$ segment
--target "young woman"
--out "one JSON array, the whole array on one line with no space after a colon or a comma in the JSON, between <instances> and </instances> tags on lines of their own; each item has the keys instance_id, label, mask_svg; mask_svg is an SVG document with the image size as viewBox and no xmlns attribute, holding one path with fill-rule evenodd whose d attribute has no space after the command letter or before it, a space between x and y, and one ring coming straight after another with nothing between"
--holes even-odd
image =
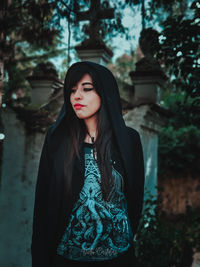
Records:
<instances>
[{"instance_id":1,"label":"young woman","mask_svg":"<svg viewBox=\"0 0 200 267\"><path fill-rule=\"evenodd\" d=\"M73 64L69 69L65 78L64 91L64 103L56 121L48 130L44 143L40 160L35 197L32 243L31 247L32 253L32 267L55 267L82 266L86 264L90 266L111 266L114 262L115 266L134 266L134 240L142 210L144 186L144 171L143 154L139 134L133 129L126 126L123 119L119 92L115 78L108 69L98 64L86 61Z\"/></svg>"}]
</instances>

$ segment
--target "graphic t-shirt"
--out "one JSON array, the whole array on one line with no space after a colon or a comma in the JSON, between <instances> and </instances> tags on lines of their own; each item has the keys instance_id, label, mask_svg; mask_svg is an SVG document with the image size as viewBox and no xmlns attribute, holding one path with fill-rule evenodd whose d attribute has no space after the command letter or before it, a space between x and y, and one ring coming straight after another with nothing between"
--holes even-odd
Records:
<instances>
[{"instance_id":1,"label":"graphic t-shirt","mask_svg":"<svg viewBox=\"0 0 200 267\"><path fill-rule=\"evenodd\" d=\"M109 196L109 201L104 201L102 196L101 187L101 178L98 166L93 156L93 144L85 143L84 150L85 154L85 179L84 184L80 192L79 197L72 210L66 229L58 246L57 253L58 254L72 260L83 261L100 261L114 258L125 252L133 242L133 237L127 211L127 204L125 196L123 192L123 178L119 172L112 166L112 173L115 180L115 186L113 186Z\"/></svg>"}]
</instances>

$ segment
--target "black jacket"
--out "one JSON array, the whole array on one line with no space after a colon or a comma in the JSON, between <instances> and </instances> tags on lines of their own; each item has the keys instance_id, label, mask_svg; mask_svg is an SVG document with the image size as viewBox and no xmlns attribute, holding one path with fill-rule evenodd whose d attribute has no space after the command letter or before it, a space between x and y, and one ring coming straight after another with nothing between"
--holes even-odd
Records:
<instances>
[{"instance_id":1,"label":"black jacket","mask_svg":"<svg viewBox=\"0 0 200 267\"><path fill-rule=\"evenodd\" d=\"M46 135L41 155L35 194L35 199L33 223L33 229L31 249L32 255L32 267L52 267L53 259L56 253L56 248L65 228L67 219L80 192L84 182L84 171L77 162L78 160L74 161L72 185L73 197L69 197L64 190L63 168L64 164L64 155L67 146L66 129L63 127L68 105L65 87L64 85L64 102L59 115L56 121L49 129ZM80 62L72 65L66 76L65 83L72 68L78 64L88 64L93 67L99 79L103 96L103 100L107 108L108 115L110 119L116 140L116 144L120 153L121 159L125 173L124 177L125 187L125 195L127 199L129 217L133 233L136 233L142 209L144 189L144 170L143 153L140 138L137 131L126 126L122 116L121 104L120 99L119 92L116 81L111 72L106 68L98 64L90 62ZM113 152L113 160L118 159Z\"/></svg>"}]
</instances>

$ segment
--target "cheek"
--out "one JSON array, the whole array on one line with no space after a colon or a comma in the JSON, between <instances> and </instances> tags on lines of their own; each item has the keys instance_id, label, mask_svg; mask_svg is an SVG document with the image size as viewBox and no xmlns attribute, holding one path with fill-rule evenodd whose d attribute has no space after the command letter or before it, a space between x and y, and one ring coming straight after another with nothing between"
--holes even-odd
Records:
<instances>
[{"instance_id":1,"label":"cheek","mask_svg":"<svg viewBox=\"0 0 200 267\"><path fill-rule=\"evenodd\" d=\"M98 104L98 109L100 109L101 103L101 99L99 98L97 102Z\"/></svg>"},{"instance_id":2,"label":"cheek","mask_svg":"<svg viewBox=\"0 0 200 267\"><path fill-rule=\"evenodd\" d=\"M91 102L92 109L96 111L99 110L99 109L101 105L101 100L99 96L95 96Z\"/></svg>"}]
</instances>

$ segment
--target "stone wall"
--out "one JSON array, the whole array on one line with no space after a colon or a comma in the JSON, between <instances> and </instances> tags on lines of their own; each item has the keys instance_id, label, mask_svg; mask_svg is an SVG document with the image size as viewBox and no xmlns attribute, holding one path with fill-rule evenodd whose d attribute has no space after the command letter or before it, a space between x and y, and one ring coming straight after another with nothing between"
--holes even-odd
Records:
<instances>
[{"instance_id":1,"label":"stone wall","mask_svg":"<svg viewBox=\"0 0 200 267\"><path fill-rule=\"evenodd\" d=\"M159 193L159 198L163 199L162 200L162 209L168 214L180 214L185 212L186 210L186 205L189 205L200 210L200 181L199 177L192 177L188 176L186 177L178 177L180 178L172 177L167 177L164 179L159 179L159 176L158 179L158 186L164 188L162 189L164 190Z\"/></svg>"},{"instance_id":2,"label":"stone wall","mask_svg":"<svg viewBox=\"0 0 200 267\"><path fill-rule=\"evenodd\" d=\"M23 122L18 119L15 112L9 108L5 108L2 112L2 115L4 127L5 139L3 144L2 167L2 172L0 192L0 212L1 216L0 225L0 266L5 267L26 267L31 266L30 248L31 244L32 225L34 198L34 192L38 169L38 165L41 151L41 146L44 140L44 134L40 133L31 134L27 134Z\"/></svg>"}]
</instances>

